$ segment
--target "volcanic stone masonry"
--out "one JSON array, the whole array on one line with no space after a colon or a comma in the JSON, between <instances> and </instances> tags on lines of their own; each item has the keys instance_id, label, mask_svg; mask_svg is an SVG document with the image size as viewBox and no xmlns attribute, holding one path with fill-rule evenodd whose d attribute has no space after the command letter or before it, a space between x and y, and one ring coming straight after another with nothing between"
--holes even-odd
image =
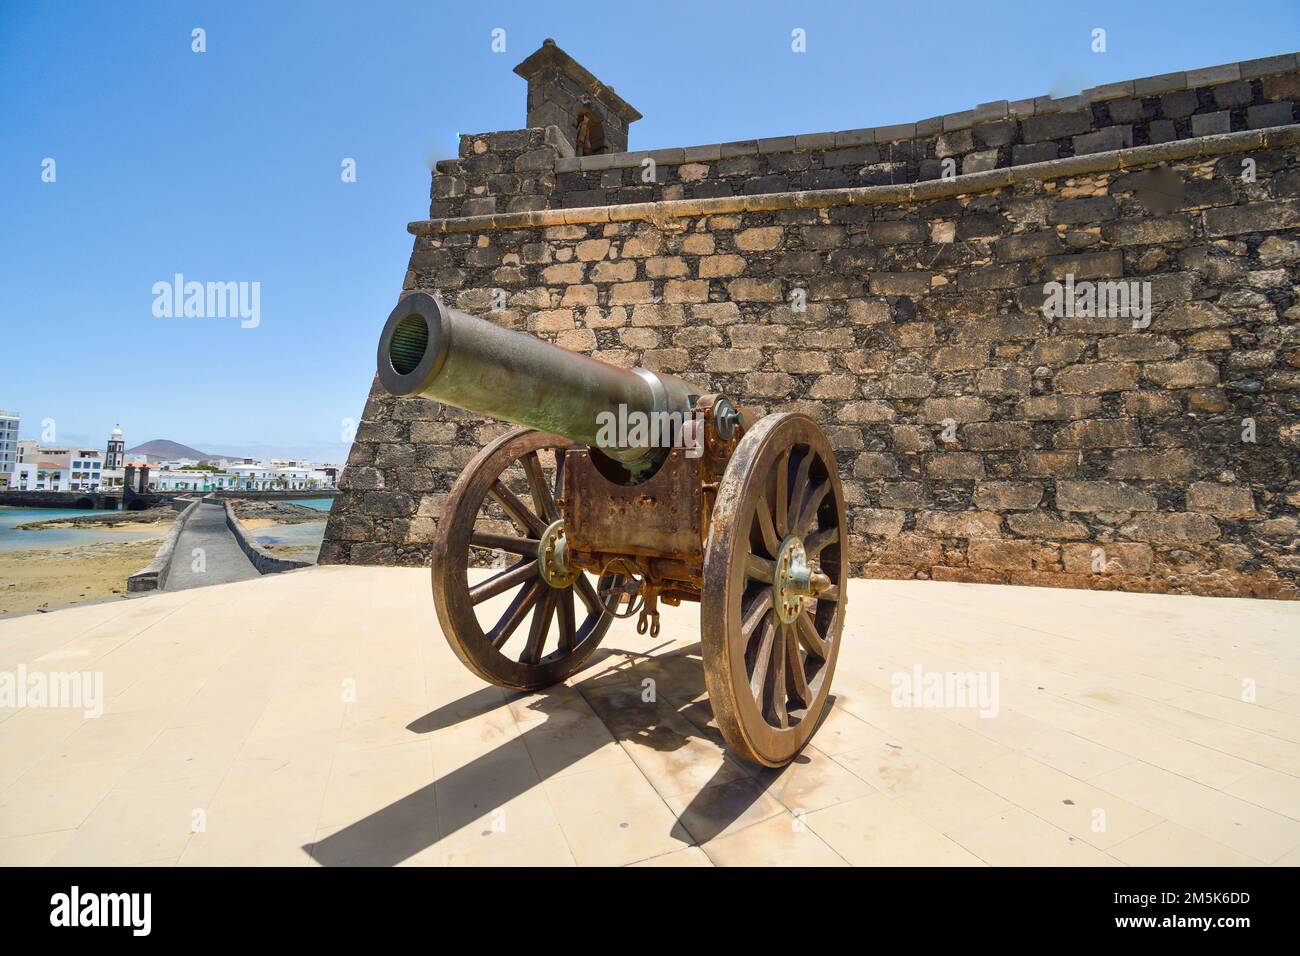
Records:
<instances>
[{"instance_id":1,"label":"volcanic stone masonry","mask_svg":"<svg viewBox=\"0 0 1300 956\"><path fill-rule=\"evenodd\" d=\"M1075 97L1001 102L911 125L637 153L602 151L599 123L613 114L628 124L640 115L550 43L530 59L529 113L554 100L557 125L461 137L461 158L436 164L430 219L409 226L416 239L402 291L424 290L461 309L617 364L667 370L766 411L800 409L825 425L837 449L850 510L852 571L858 575L1283 598L1300 598L1300 300L1300 126L1295 125L1300 79L1294 54L1098 87ZM445 494L470 456L507 426L425 401L394 399L371 389L326 532L321 563L424 564ZM1106 287L1150 293L1150 321L1043 307L1055 282ZM625 143L626 126L607 139Z\"/></svg>"}]
</instances>

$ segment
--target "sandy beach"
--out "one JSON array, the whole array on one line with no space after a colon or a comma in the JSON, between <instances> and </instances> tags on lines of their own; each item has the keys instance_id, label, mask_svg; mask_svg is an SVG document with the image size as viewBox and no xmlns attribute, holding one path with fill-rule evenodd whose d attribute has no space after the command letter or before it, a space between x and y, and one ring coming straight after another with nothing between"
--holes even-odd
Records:
<instances>
[{"instance_id":1,"label":"sandy beach","mask_svg":"<svg viewBox=\"0 0 1300 956\"><path fill-rule=\"evenodd\" d=\"M92 599L126 593L126 580L129 575L144 568L154 557L162 536L160 532L158 537L63 548L0 552L0 616L45 607L53 608ZM144 530L157 530L156 526L146 526Z\"/></svg>"}]
</instances>

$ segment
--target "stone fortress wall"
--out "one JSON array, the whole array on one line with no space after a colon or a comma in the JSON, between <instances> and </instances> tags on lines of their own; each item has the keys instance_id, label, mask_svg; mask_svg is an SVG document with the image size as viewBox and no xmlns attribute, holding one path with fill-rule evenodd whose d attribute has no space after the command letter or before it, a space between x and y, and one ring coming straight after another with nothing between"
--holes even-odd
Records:
<instances>
[{"instance_id":1,"label":"stone fortress wall","mask_svg":"<svg viewBox=\"0 0 1300 956\"><path fill-rule=\"evenodd\" d=\"M1002 102L905 126L633 153L590 153L537 77L544 67L566 77L566 104L578 74L563 51L549 44L530 57L529 105L546 104L551 125L462 137L460 159L440 162L433 178L430 219L409 226L416 239L403 289L429 291L453 306L612 362L670 371L765 410L801 409L823 423L837 448L849 503L854 574L1294 598L1300 595L1300 300L1300 126L1295 126L1300 80L1295 54L1107 85L1070 98ZM461 467L503 425L425 401L391 399L373 387L327 528L321 563L425 564L442 500ZM1043 310L1046 298L1066 278L1080 287L1122 281L1151 296L1150 321ZM583 70L586 93L600 115L640 116Z\"/></svg>"}]
</instances>

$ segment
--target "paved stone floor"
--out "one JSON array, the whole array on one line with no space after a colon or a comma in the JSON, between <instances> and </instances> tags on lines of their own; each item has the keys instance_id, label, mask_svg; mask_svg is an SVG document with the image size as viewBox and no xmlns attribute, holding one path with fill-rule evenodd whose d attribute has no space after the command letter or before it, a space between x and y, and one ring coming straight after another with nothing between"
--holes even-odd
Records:
<instances>
[{"instance_id":1,"label":"paved stone floor","mask_svg":"<svg viewBox=\"0 0 1300 956\"><path fill-rule=\"evenodd\" d=\"M226 524L225 508L221 502L205 500L201 502L187 521L179 536L165 584L165 590L173 591L256 578L259 574ZM196 560L196 549L202 549L202 562Z\"/></svg>"},{"instance_id":2,"label":"paved stone floor","mask_svg":"<svg viewBox=\"0 0 1300 956\"><path fill-rule=\"evenodd\" d=\"M696 608L665 609L663 634L652 641L621 622L583 673L547 693L518 697L484 685L463 670L437 631L425 570L327 567L0 622L0 672L101 671L107 705L98 719L70 709L0 709L0 864L619 864L664 865L792 864L1095 865L1300 863L1300 604L920 582L855 581L832 711L804 756L783 772L761 771L729 760L711 728L700 668ZM995 717L968 707L897 707L891 702L894 674L983 671L999 680ZM653 679L657 701L641 701L646 678Z\"/></svg>"}]
</instances>

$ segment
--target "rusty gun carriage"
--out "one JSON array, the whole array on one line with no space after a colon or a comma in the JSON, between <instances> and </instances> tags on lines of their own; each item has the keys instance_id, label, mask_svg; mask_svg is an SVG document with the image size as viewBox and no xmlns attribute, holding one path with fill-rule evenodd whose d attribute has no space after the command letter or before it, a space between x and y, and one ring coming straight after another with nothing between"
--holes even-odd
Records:
<instances>
[{"instance_id":1,"label":"rusty gun carriage","mask_svg":"<svg viewBox=\"0 0 1300 956\"><path fill-rule=\"evenodd\" d=\"M539 689L569 677L591 656L615 618L638 615L638 632L659 634L658 604L701 603L701 639L706 685L717 724L733 753L772 768L789 762L812 735L825 708L843 629L848 565L844 496L833 450L817 423L800 413L776 413L758 418L723 395L705 393L672 375L613 366L447 307L425 292L404 296L384 326L378 350L379 381L391 395L425 398L522 426L500 436L471 459L447 496L432 549L433 595L442 630L461 662L486 681L520 691ZM506 557L505 566L481 572L493 555Z\"/></svg>"}]
</instances>

